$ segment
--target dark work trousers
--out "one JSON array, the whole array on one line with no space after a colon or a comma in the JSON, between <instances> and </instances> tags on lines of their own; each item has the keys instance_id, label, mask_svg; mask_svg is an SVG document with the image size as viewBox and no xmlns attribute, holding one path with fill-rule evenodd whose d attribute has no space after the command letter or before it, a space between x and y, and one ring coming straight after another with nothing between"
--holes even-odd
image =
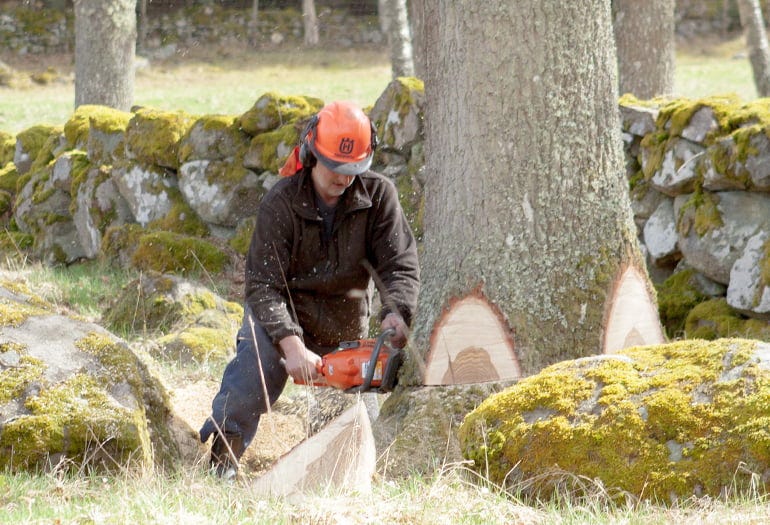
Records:
<instances>
[{"instance_id":1,"label":"dark work trousers","mask_svg":"<svg viewBox=\"0 0 770 525\"><path fill-rule=\"evenodd\" d=\"M212 403L212 414L206 421L200 430L200 440L205 443L211 434L216 432L216 426L229 437L236 436L242 438L243 446L238 455L247 448L256 433L260 417L277 399L285 387L288 377L279 353L268 335L258 322L254 322L254 332L257 344L255 349L254 339L249 321L250 314L247 307L242 325L238 333L236 355L228 364L224 372L220 389ZM261 361L263 374L260 374L258 365ZM269 400L265 400L265 389Z\"/></svg>"}]
</instances>

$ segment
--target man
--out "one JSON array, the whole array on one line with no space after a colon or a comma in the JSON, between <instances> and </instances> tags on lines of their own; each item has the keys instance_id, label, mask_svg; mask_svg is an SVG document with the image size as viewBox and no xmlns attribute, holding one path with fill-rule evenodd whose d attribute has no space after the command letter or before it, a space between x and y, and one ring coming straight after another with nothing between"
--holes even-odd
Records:
<instances>
[{"instance_id":1,"label":"man","mask_svg":"<svg viewBox=\"0 0 770 525\"><path fill-rule=\"evenodd\" d=\"M419 272L416 243L398 200L394 183L369 169L377 143L374 127L361 109L346 101L327 104L311 119L301 137L301 143L281 171L285 176L261 200L246 263L244 321L237 338L237 354L224 371L221 387L212 404L212 413L199 432L204 444L212 433L211 464L218 475L230 478L236 474L238 460L256 433L259 418L280 395L289 377L306 382L317 379L321 356L335 349L339 342L367 337L371 304L371 268L383 283L382 296L381 329L395 328L390 343L403 348L416 304L419 285Z\"/></svg>"}]
</instances>

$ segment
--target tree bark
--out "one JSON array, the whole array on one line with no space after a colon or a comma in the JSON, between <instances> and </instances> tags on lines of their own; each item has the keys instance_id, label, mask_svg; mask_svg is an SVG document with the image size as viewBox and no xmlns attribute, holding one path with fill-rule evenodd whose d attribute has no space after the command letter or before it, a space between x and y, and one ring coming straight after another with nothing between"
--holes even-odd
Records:
<instances>
[{"instance_id":1,"label":"tree bark","mask_svg":"<svg viewBox=\"0 0 770 525\"><path fill-rule=\"evenodd\" d=\"M415 76L421 79L425 79L426 65L427 58L424 43L424 7L427 0L408 0L408 7L410 26L412 38L412 53L415 72Z\"/></svg>"},{"instance_id":2,"label":"tree bark","mask_svg":"<svg viewBox=\"0 0 770 525\"><path fill-rule=\"evenodd\" d=\"M389 0L377 0L378 18L380 30L383 34L383 35L387 36L390 22L389 15L388 6Z\"/></svg>"},{"instance_id":3,"label":"tree bark","mask_svg":"<svg viewBox=\"0 0 770 525\"><path fill-rule=\"evenodd\" d=\"M392 74L393 78L404 76L414 76L415 70L412 55L412 47L411 34L406 0L386 0L388 13L388 38L391 58Z\"/></svg>"},{"instance_id":4,"label":"tree bark","mask_svg":"<svg viewBox=\"0 0 770 525\"><path fill-rule=\"evenodd\" d=\"M620 94L631 93L642 99L647 99L657 96L673 93L675 60L674 18L675 0L649 0L642 2L635 0L612 0L613 25L617 50L617 57Z\"/></svg>"},{"instance_id":5,"label":"tree bark","mask_svg":"<svg viewBox=\"0 0 770 525\"><path fill-rule=\"evenodd\" d=\"M493 369L499 370L512 355L521 374L531 374L557 361L595 354L619 347L606 341L608 325L623 326L610 320L629 318L612 305L640 304L646 310L644 326L625 326L623 334L612 333L611 340L658 343L663 340L651 286L637 241L624 174L617 102L616 61L609 4L598 0L577 6L551 0L492 1L464 3L441 0L425 3L425 40L427 61L426 92L426 188L424 250L421 263L423 280L411 345L419 355L402 374L402 384L420 385L435 360L452 363L464 355L478 362L478 351L445 341L459 317L465 319L463 330L485 325L498 332L499 350L487 349ZM637 286L620 286L631 267ZM617 298L633 289L634 300L628 301Z\"/></svg>"},{"instance_id":6,"label":"tree bark","mask_svg":"<svg viewBox=\"0 0 770 525\"><path fill-rule=\"evenodd\" d=\"M319 42L319 31L315 5L315 0L303 0L302 4L303 6L304 41L306 46L317 46Z\"/></svg>"},{"instance_id":7,"label":"tree bark","mask_svg":"<svg viewBox=\"0 0 770 525\"><path fill-rule=\"evenodd\" d=\"M746 37L755 85L759 96L764 97L770 96L770 50L759 0L738 0L739 13L742 26L746 32Z\"/></svg>"},{"instance_id":8,"label":"tree bark","mask_svg":"<svg viewBox=\"0 0 770 525\"><path fill-rule=\"evenodd\" d=\"M136 0L74 0L75 20L75 107L86 104L104 105L125 111L129 110L133 102L135 49L137 33L136 22Z\"/></svg>"}]
</instances>

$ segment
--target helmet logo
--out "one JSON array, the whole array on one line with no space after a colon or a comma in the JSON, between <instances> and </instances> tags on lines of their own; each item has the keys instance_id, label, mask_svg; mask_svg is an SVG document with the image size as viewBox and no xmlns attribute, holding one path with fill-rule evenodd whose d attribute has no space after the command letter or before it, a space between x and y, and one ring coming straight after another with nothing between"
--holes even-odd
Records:
<instances>
[{"instance_id":1,"label":"helmet logo","mask_svg":"<svg viewBox=\"0 0 770 525\"><path fill-rule=\"evenodd\" d=\"M355 141L351 138L347 138L343 137L340 142L339 147L339 153L346 155L350 155L354 149L354 145Z\"/></svg>"}]
</instances>

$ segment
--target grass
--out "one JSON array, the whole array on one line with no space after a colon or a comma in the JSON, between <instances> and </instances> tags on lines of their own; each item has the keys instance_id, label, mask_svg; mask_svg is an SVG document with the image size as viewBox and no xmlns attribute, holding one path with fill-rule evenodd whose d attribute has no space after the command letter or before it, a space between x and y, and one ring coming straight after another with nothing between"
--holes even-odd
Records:
<instances>
[{"instance_id":1,"label":"grass","mask_svg":"<svg viewBox=\"0 0 770 525\"><path fill-rule=\"evenodd\" d=\"M0 473L0 523L319 523L465 523L469 524L520 523L618 523L633 524L678 523L770 523L770 508L765 497L755 494L735 495L724 501L705 498L685 501L672 507L647 504L630 499L622 504L610 499L599 485L589 498L562 493L547 501L529 501L516 491L506 492L472 476L463 466L452 465L428 478L418 476L396 481L376 479L371 494L309 494L299 500L266 500L255 497L246 482L223 483L205 474L202 466L189 466L175 474L127 471L112 475L99 475L80 468L33 474ZM242 114L264 91L309 95L328 100L345 97L365 106L375 102L391 78L386 52L373 50L331 53L287 50L279 52L184 57L185 61L160 63L137 73L135 103L166 109L183 109L194 114ZM56 269L25 261L9 269L24 273L35 293L58 305L96 319L104 305L133 275L90 262ZM675 91L682 96L697 97L717 93L735 92L747 101L756 98L748 60L733 57L742 50L742 42L736 39L716 45L691 45L678 51ZM74 93L70 77L71 64L59 57L57 65L65 81L21 90L0 89L0 130L16 133L32 125L44 123L62 125L71 116ZM27 64L32 69L50 64ZM184 371L187 375L206 372Z\"/></svg>"},{"instance_id":2,"label":"grass","mask_svg":"<svg viewBox=\"0 0 770 525\"><path fill-rule=\"evenodd\" d=\"M770 519L770 510L760 498L737 498L728 503L708 499L690 500L668 507L633 502L613 503L599 487L589 498L556 497L548 501L527 501L515 493L507 493L486 484L470 483L468 473L462 466L452 465L428 479L415 476L397 483L389 482L375 483L371 492L347 495L332 492L307 494L298 500L257 499L246 484L221 482L196 470L167 475L150 472L125 472L110 476L81 472L74 475L56 471L44 474L0 474L0 523L59 523L96 524L109 523L178 524L238 523L261 524L352 524L367 523L440 524L472 524L476 525L549 523L558 524L696 524L765 523Z\"/></svg>"},{"instance_id":3,"label":"grass","mask_svg":"<svg viewBox=\"0 0 770 525\"><path fill-rule=\"evenodd\" d=\"M348 99L364 107L374 104L390 80L390 66L388 56L383 50L372 50L329 52L301 50L290 50L278 52L241 53L234 57L189 56L180 62L159 62L148 68L138 70L135 81L134 104L169 110L184 110L195 115L223 114L239 115L247 111L262 94L271 90L290 95L309 95L328 101L336 99ZM12 90L0 87L0 130L11 133L17 133L35 124L63 125L73 113L74 85L71 79L71 57L57 57L55 67L60 74L60 81L45 85L32 85L24 89ZM41 69L52 65L47 63L23 64L7 59L8 63L21 70Z\"/></svg>"}]
</instances>

